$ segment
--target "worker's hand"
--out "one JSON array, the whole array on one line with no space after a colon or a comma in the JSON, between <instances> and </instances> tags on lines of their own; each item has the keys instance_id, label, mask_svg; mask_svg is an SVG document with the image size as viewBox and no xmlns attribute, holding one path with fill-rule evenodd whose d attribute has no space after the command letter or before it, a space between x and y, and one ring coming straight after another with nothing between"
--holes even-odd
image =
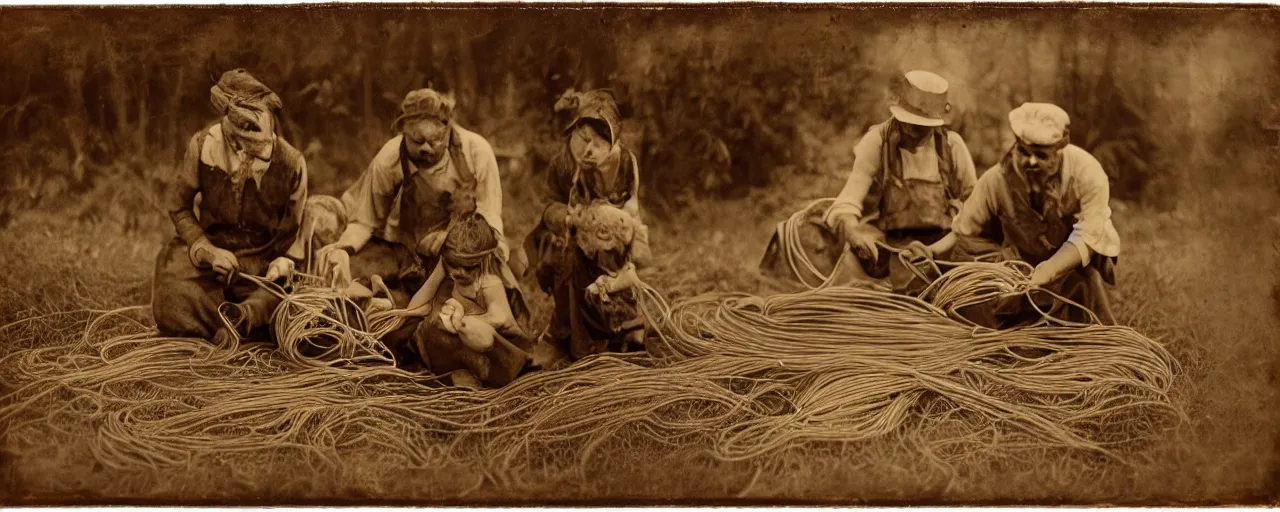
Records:
<instances>
[{"instance_id":1,"label":"worker's hand","mask_svg":"<svg viewBox=\"0 0 1280 512\"><path fill-rule=\"evenodd\" d=\"M425 257L433 257L439 255L445 241L447 230L437 230L429 233L422 238L419 242L416 249L418 254Z\"/></svg>"},{"instance_id":2,"label":"worker's hand","mask_svg":"<svg viewBox=\"0 0 1280 512\"><path fill-rule=\"evenodd\" d=\"M321 275L329 279L335 289L344 290L352 284L349 255L344 249L330 246L322 249L318 256L319 268Z\"/></svg>"},{"instance_id":3,"label":"worker's hand","mask_svg":"<svg viewBox=\"0 0 1280 512\"><path fill-rule=\"evenodd\" d=\"M384 298L371 298L366 309L366 314L372 314L382 312L394 310L394 305L390 299Z\"/></svg>"},{"instance_id":4,"label":"worker's hand","mask_svg":"<svg viewBox=\"0 0 1280 512\"><path fill-rule=\"evenodd\" d=\"M202 238L190 246L189 256L193 264L198 267L208 266L219 275L226 276L232 272L239 270L239 264L235 255L230 251L216 247L206 238Z\"/></svg>"},{"instance_id":5,"label":"worker's hand","mask_svg":"<svg viewBox=\"0 0 1280 512\"><path fill-rule=\"evenodd\" d=\"M563 236L568 233L571 223L571 217L569 207L562 203L551 203L544 212L543 217L543 222L550 232Z\"/></svg>"},{"instance_id":6,"label":"worker's hand","mask_svg":"<svg viewBox=\"0 0 1280 512\"><path fill-rule=\"evenodd\" d=\"M316 252L316 269L320 270L320 275L340 280L337 284L344 289L351 283L351 253L347 252L348 247L337 243L331 243Z\"/></svg>"},{"instance_id":7,"label":"worker's hand","mask_svg":"<svg viewBox=\"0 0 1280 512\"><path fill-rule=\"evenodd\" d=\"M266 281L275 281L282 278L287 280L291 276L295 269L295 262L291 259L287 257L278 257L269 264L265 277Z\"/></svg>"},{"instance_id":8,"label":"worker's hand","mask_svg":"<svg viewBox=\"0 0 1280 512\"><path fill-rule=\"evenodd\" d=\"M463 344L468 348L477 352L485 353L491 351L494 345L494 339L497 332L490 326L484 322L473 319L459 320L459 325L457 325L457 332Z\"/></svg>"},{"instance_id":9,"label":"worker's hand","mask_svg":"<svg viewBox=\"0 0 1280 512\"><path fill-rule=\"evenodd\" d=\"M910 261L915 261L930 260L934 258L934 254L932 248L919 241L911 241L903 250Z\"/></svg>"},{"instance_id":10,"label":"worker's hand","mask_svg":"<svg viewBox=\"0 0 1280 512\"><path fill-rule=\"evenodd\" d=\"M456 334L463 323L464 307L456 299L450 298L442 306L439 314L443 328L448 332Z\"/></svg>"},{"instance_id":11,"label":"worker's hand","mask_svg":"<svg viewBox=\"0 0 1280 512\"><path fill-rule=\"evenodd\" d=\"M608 302L609 291L613 278L604 274L587 287L586 292L589 296L593 295L598 296L602 302Z\"/></svg>"},{"instance_id":12,"label":"worker's hand","mask_svg":"<svg viewBox=\"0 0 1280 512\"><path fill-rule=\"evenodd\" d=\"M1035 267L1031 276L1030 285L1040 287L1050 284L1057 279L1059 272L1055 265L1050 261L1045 261Z\"/></svg>"},{"instance_id":13,"label":"worker's hand","mask_svg":"<svg viewBox=\"0 0 1280 512\"><path fill-rule=\"evenodd\" d=\"M879 253L877 246L876 247L877 238L875 234L869 230L862 228L860 224L850 222L844 224L843 234L846 242L857 257L874 260L878 259Z\"/></svg>"}]
</instances>

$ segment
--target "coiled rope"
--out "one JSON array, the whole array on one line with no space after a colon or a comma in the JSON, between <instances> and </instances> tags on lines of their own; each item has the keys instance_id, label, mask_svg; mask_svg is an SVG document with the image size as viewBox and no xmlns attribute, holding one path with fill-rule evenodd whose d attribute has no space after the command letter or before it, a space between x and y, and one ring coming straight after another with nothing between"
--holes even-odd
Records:
<instances>
[{"instance_id":1,"label":"coiled rope","mask_svg":"<svg viewBox=\"0 0 1280 512\"><path fill-rule=\"evenodd\" d=\"M59 345L13 351L0 359L6 393L0 400L0 440L4 451L20 461L39 457L53 445L77 447L91 460L110 468L161 470L235 457L292 458L313 471L332 471L362 457L375 457L390 467L463 466L482 483L507 491L583 478L605 461L600 452L650 451L663 456L704 453L717 460L780 468L788 457L832 443L907 442L941 472L955 476L957 466L1015 458L1030 451L1101 456L1124 463L1186 417L1169 397L1178 366L1163 346L1125 326L1065 325L1048 318L1035 327L1000 332L965 324L947 314L957 308L1031 290L1027 269L1013 264L972 263L956 266L918 298L837 286L765 298L735 293L695 297L671 304L653 288L642 287L641 311L658 333L645 354L591 356L564 369L531 373L500 389L469 391L440 386L435 377L398 370L378 338L398 323L393 316L364 315L346 299L303 286L285 295L271 323L280 345L230 343L219 347L202 340L157 337L137 307L103 314L50 316L0 328L0 335L24 337L41 330L81 333ZM322 338L332 340L323 357L306 356L302 348Z\"/></svg>"}]
</instances>

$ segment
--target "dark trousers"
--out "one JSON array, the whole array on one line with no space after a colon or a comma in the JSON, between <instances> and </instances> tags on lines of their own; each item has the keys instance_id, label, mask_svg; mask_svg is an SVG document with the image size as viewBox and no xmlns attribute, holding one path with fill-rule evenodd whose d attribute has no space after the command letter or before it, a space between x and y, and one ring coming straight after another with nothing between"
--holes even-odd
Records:
<instances>
[{"instance_id":1,"label":"dark trousers","mask_svg":"<svg viewBox=\"0 0 1280 512\"><path fill-rule=\"evenodd\" d=\"M177 236L163 246L157 256L153 292L153 317L162 336L210 338L223 324L219 317L218 308L224 301L245 305L252 314L246 318L250 328L264 328L280 301L278 297L254 283L241 279L235 280L228 284L225 279L211 270L198 269L191 262L188 255L188 244ZM270 260L256 256L238 256L240 273L264 276Z\"/></svg>"},{"instance_id":2,"label":"dark trousers","mask_svg":"<svg viewBox=\"0 0 1280 512\"><path fill-rule=\"evenodd\" d=\"M397 308L403 308L407 306L412 297L425 282L436 263L435 259L419 263L417 256L401 244L391 242L375 237L369 240L360 250L350 257L351 276L356 281L367 287L371 286L371 277L376 275L382 279L392 296L391 298ZM383 337L383 342L395 353L397 361L404 362L420 358L414 351L415 347L410 341L422 320L417 317L407 317L401 327Z\"/></svg>"},{"instance_id":3,"label":"dark trousers","mask_svg":"<svg viewBox=\"0 0 1280 512\"><path fill-rule=\"evenodd\" d=\"M1080 323L1088 323L1094 321L1090 315L1079 307L1058 300L1044 292L1032 292L1029 296L1012 297L959 309L958 314L979 325L995 329L1004 329L1030 325L1042 320L1046 314L1055 319ZM1115 325L1108 294L1109 290L1098 269L1091 265L1073 270L1043 288L1057 295L1074 302L1094 313L1103 325ZM1012 255L998 244L975 237L961 237L949 256L952 261L973 261L981 256L999 253L998 261L1008 260Z\"/></svg>"}]
</instances>

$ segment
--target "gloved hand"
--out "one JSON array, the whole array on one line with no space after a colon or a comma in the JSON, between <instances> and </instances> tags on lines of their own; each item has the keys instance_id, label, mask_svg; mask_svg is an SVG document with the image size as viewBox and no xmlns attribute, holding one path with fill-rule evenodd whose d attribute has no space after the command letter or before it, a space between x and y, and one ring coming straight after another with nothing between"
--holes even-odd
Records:
<instances>
[{"instance_id":1,"label":"gloved hand","mask_svg":"<svg viewBox=\"0 0 1280 512\"><path fill-rule=\"evenodd\" d=\"M935 257L932 248L919 241L911 241L903 250L909 260L914 261L930 260Z\"/></svg>"},{"instance_id":2,"label":"gloved hand","mask_svg":"<svg viewBox=\"0 0 1280 512\"><path fill-rule=\"evenodd\" d=\"M275 281L282 278L287 280L291 276L295 269L295 262L291 259L287 257L278 257L269 264L265 277L266 281Z\"/></svg>"},{"instance_id":3,"label":"gloved hand","mask_svg":"<svg viewBox=\"0 0 1280 512\"><path fill-rule=\"evenodd\" d=\"M232 252L215 246L206 238L202 238L190 246L189 253L189 258L196 267L210 266L218 275L227 276L230 272L239 270L238 260Z\"/></svg>"},{"instance_id":4,"label":"gloved hand","mask_svg":"<svg viewBox=\"0 0 1280 512\"><path fill-rule=\"evenodd\" d=\"M439 255L444 244L447 233L447 230L437 230L429 233L422 238L417 245L416 250L419 255L426 257L433 257Z\"/></svg>"},{"instance_id":5,"label":"gloved hand","mask_svg":"<svg viewBox=\"0 0 1280 512\"><path fill-rule=\"evenodd\" d=\"M344 290L350 286L352 282L349 257L349 253L343 248L333 244L317 250L318 269L322 276L328 278L337 290Z\"/></svg>"},{"instance_id":6,"label":"gloved hand","mask_svg":"<svg viewBox=\"0 0 1280 512\"><path fill-rule=\"evenodd\" d=\"M874 260L878 259L879 253L876 243L879 238L874 231L866 228L860 224L855 222L844 222L842 231L845 241L856 255L861 258Z\"/></svg>"}]
</instances>

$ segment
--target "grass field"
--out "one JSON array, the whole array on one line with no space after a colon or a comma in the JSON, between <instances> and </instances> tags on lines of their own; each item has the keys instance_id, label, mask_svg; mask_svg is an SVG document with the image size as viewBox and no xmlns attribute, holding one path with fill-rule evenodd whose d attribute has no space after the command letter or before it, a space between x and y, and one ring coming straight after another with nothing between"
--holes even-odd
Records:
<instances>
[{"instance_id":1,"label":"grass field","mask_svg":"<svg viewBox=\"0 0 1280 512\"><path fill-rule=\"evenodd\" d=\"M1230 188L1194 195L1171 213L1157 213L1130 205L1117 205L1116 218L1125 246L1119 269L1118 301L1122 321L1165 343L1183 366L1175 386L1175 400L1186 409L1192 420L1144 452L1134 468L1052 453L962 467L953 480L922 460L910 445L895 442L813 446L785 456L786 464L768 467L717 462L693 453L636 445L595 460L588 479L565 476L534 482L517 496L486 485L467 495L467 500L569 502L749 499L818 502L1036 503L1275 503L1280 462L1277 450L1277 316L1271 293L1276 263L1269 241L1275 239L1274 196L1256 188ZM414 502L446 502L477 480L468 467L398 468L379 463L378 453L349 452L345 469L315 474L302 461L277 459L265 454L166 471L107 472L75 444L44 447L39 458L16 459L3 453L3 501L94 501L305 502L362 499ZM84 309L104 310L149 303L153 258L170 228L157 215L145 235L128 235L111 219L94 225L64 222L49 215L31 213L1 233L0 325L38 314ZM659 264L647 279L671 298L719 290L761 291L753 273L775 222L810 199L821 195L839 181L806 179L746 199L705 203L684 214L679 221L654 221L651 229ZM507 186L508 230L519 237L533 226L522 213L533 209L527 187ZM0 353L59 342L76 333L50 333L46 336L3 340ZM94 436L93 425L48 425L63 432L56 439ZM534 292L535 320L546 322L548 297Z\"/></svg>"}]
</instances>

